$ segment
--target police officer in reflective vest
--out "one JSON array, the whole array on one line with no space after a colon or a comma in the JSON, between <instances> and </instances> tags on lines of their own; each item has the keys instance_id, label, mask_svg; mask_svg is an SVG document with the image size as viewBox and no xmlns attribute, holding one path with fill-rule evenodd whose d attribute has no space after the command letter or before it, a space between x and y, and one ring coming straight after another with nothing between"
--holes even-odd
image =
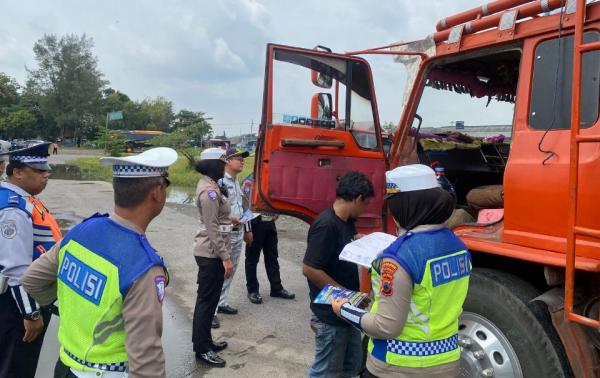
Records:
<instances>
[{"instance_id":1,"label":"police officer in reflective vest","mask_svg":"<svg viewBox=\"0 0 600 378\"><path fill-rule=\"evenodd\" d=\"M338 315L360 329L369 336L367 367L364 377L456 377L459 373L458 321L467 292L471 267L470 255L465 245L448 229L441 225L453 212L453 198L439 186L434 171L425 165L416 164L400 167L386 173L387 189L387 205L399 229L399 237L374 260L371 270L371 277L374 302L369 313L341 300L333 301L333 309Z\"/></svg>"},{"instance_id":2,"label":"police officer in reflective vest","mask_svg":"<svg viewBox=\"0 0 600 378\"><path fill-rule=\"evenodd\" d=\"M112 164L115 211L109 215L95 214L75 227L50 251L30 266L23 278L24 289L43 304L51 303L57 296L60 315L58 338L60 345L60 357L55 368L55 377L132 377L165 377L165 359L161 343L162 327L162 307L168 276L162 259L152 247L145 235L148 225L162 210L166 201L168 181L168 167L177 160L177 153L169 148L160 147L148 150L141 154L122 158L101 158L103 164Z\"/></svg>"},{"instance_id":3,"label":"police officer in reflective vest","mask_svg":"<svg viewBox=\"0 0 600 378\"><path fill-rule=\"evenodd\" d=\"M47 184L49 175L48 154L49 142L14 151L8 153L9 161L7 168L8 181L0 183L0 364L0 377L16 377L21 378L34 377L36 370L46 328L50 319L50 313L25 292L21 284L23 274L30 264L53 246L62 237L58 225L44 205L35 196L43 191Z\"/></svg>"}]
</instances>

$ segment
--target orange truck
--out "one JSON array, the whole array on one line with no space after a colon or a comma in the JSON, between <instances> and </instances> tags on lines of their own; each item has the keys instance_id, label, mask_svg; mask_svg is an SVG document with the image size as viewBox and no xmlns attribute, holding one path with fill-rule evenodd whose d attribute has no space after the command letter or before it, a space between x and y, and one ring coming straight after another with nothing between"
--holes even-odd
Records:
<instances>
[{"instance_id":1,"label":"orange truck","mask_svg":"<svg viewBox=\"0 0 600 378\"><path fill-rule=\"evenodd\" d=\"M437 162L445 167L447 179L455 185L458 209L467 209L466 196L471 190L487 185L503 185L503 219L489 225L466 221L452 227L472 252L474 268L469 293L460 322L461 367L464 377L599 377L600 237L600 3L587 3L583 0L499 0L446 18L437 23L437 31L423 40L337 54L323 47L305 49L271 44L267 46L262 116L254 170L253 202L256 208L291 215L309 222L334 201L336 180L348 170L360 170L372 178L377 194L371 206L356 223L361 230L395 232L383 200L385 189L384 171L405 164ZM405 66L407 83L399 123L391 139L382 137L370 64L360 55L389 55ZM456 141L451 137L464 134L439 135L420 131L427 126L447 126L452 123L462 126L510 125L511 133L504 141L473 138Z\"/></svg>"}]
</instances>

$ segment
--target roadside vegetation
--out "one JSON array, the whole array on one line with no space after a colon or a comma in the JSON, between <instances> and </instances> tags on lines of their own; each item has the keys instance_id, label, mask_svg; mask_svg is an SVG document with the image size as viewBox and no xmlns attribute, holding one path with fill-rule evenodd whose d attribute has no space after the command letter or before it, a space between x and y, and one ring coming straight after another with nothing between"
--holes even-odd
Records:
<instances>
[{"instance_id":1,"label":"roadside vegetation","mask_svg":"<svg viewBox=\"0 0 600 378\"><path fill-rule=\"evenodd\" d=\"M172 185L183 188L185 190L193 190L195 188L200 176L191 165L188 159L180 154L180 156L176 163L169 168L169 179ZM101 165L99 159L95 157L82 157L69 163L79 167L83 181L84 180L112 181L112 174L110 166ZM238 177L240 182L252 172L254 164L254 155L245 159L244 169ZM198 152L191 156L199 156Z\"/></svg>"},{"instance_id":2,"label":"roadside vegetation","mask_svg":"<svg viewBox=\"0 0 600 378\"><path fill-rule=\"evenodd\" d=\"M65 145L103 148L108 154L117 156L125 151L121 132L129 130L148 130L165 132L159 143L164 146L177 147L199 145L201 140L212 135L213 131L204 112L186 109L175 112L173 103L164 97L133 99L118 88L111 87L109 79L98 67L98 60L93 51L94 41L85 35L68 34L63 36L45 34L33 44L33 56L35 61L30 67L26 67L26 80L22 83L0 70L0 139L8 140L29 139L60 140Z\"/></svg>"}]
</instances>

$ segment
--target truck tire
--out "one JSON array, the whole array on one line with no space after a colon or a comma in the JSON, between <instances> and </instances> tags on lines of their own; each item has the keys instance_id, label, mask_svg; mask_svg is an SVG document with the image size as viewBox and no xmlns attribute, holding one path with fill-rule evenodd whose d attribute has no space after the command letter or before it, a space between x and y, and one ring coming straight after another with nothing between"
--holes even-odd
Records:
<instances>
[{"instance_id":1,"label":"truck tire","mask_svg":"<svg viewBox=\"0 0 600 378\"><path fill-rule=\"evenodd\" d=\"M533 286L517 277L500 271L489 269L474 269L471 276L469 290L459 322L459 343L462 349L461 358L461 377L485 377L528 378L533 377L572 377L563 348L557 335L553 328L547 308L539 302L529 302L540 294Z\"/></svg>"}]
</instances>

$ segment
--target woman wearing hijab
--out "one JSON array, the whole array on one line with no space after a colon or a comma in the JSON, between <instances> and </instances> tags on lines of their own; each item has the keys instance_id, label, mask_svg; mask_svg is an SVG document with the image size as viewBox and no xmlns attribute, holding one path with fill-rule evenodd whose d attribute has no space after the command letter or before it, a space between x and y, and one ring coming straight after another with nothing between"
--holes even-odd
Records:
<instances>
[{"instance_id":1,"label":"woman wearing hijab","mask_svg":"<svg viewBox=\"0 0 600 378\"><path fill-rule=\"evenodd\" d=\"M198 267L197 284L198 282L197 299L194 312L192 341L196 358L212 367L224 367L226 362L217 353L227 347L227 342L217 342L212 340L211 331L211 323L217 307L224 280L232 274L233 266L230 256L230 245L229 234L232 229L230 214L230 206L226 198L227 194L226 189L220 187L217 183L223 176L225 167L224 150L217 148L208 148L201 153L201 160L197 162L195 168L202 176L198 183L196 191L196 204L198 208L200 217L200 227L194 241L194 254Z\"/></svg>"},{"instance_id":2,"label":"woman wearing hijab","mask_svg":"<svg viewBox=\"0 0 600 378\"><path fill-rule=\"evenodd\" d=\"M448 229L441 225L453 212L453 199L450 194L440 188L433 170L425 165L416 164L399 167L386 173L387 192L387 205L397 225L399 237L375 259L372 265L371 277L374 300L370 313L352 306L344 300L333 301L333 308L336 314L360 329L369 336L367 365L362 377L441 377L456 377L459 373L458 321L467 292L471 266L470 255L465 245Z\"/></svg>"}]
</instances>

